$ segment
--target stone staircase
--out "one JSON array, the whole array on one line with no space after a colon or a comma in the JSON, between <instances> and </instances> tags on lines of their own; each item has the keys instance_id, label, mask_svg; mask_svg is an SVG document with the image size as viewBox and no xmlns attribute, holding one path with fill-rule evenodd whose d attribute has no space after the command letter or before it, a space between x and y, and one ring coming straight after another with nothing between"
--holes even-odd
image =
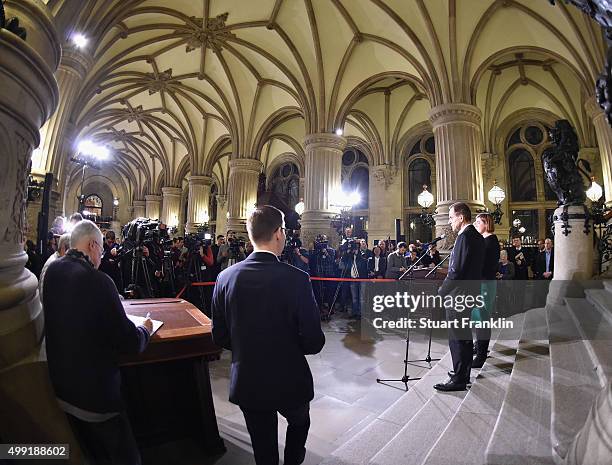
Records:
<instances>
[{"instance_id":1,"label":"stone staircase","mask_svg":"<svg viewBox=\"0 0 612 465\"><path fill-rule=\"evenodd\" d=\"M397 401L348 441L332 452L320 465L547 465L575 463L568 458L572 443L592 410L595 399L612 380L612 282L608 281L601 288L585 289L585 298L566 298L566 305L534 309L510 318L515 326L493 333L489 357L481 371L471 371L476 377L469 392L439 393L431 386L445 379L452 366L449 352Z\"/></svg>"}]
</instances>

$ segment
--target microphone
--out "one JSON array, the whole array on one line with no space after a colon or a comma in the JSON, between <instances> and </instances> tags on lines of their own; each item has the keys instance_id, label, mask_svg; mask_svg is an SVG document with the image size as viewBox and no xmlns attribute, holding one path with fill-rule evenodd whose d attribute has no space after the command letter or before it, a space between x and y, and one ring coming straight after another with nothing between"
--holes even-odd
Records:
<instances>
[{"instance_id":1,"label":"microphone","mask_svg":"<svg viewBox=\"0 0 612 465\"><path fill-rule=\"evenodd\" d=\"M432 240L431 242L423 244L423 248L428 247L435 244L439 241L446 238L447 237L446 234L442 234L442 235Z\"/></svg>"}]
</instances>

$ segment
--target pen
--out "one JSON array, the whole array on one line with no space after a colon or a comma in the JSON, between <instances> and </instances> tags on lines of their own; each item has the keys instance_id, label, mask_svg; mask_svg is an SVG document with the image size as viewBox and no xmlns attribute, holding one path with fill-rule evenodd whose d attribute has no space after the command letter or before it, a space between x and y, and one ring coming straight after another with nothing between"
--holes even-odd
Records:
<instances>
[{"instance_id":1,"label":"pen","mask_svg":"<svg viewBox=\"0 0 612 465\"><path fill-rule=\"evenodd\" d=\"M150 317L150 312L147 312L145 319L149 319Z\"/></svg>"}]
</instances>

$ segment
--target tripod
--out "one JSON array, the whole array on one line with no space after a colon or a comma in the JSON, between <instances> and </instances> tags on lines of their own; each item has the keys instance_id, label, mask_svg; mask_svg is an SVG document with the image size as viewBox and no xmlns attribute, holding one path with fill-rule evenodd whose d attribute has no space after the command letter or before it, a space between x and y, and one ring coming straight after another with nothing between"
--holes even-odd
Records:
<instances>
[{"instance_id":1,"label":"tripod","mask_svg":"<svg viewBox=\"0 0 612 465\"><path fill-rule=\"evenodd\" d=\"M340 291L343 282L341 281L337 284L334 296L328 310L328 313L326 317L324 317L324 320L329 321L331 318L331 314L332 312ZM344 267L341 274L340 279L341 279L345 278L347 269L348 268Z\"/></svg>"},{"instance_id":2,"label":"tripod","mask_svg":"<svg viewBox=\"0 0 612 465\"><path fill-rule=\"evenodd\" d=\"M148 272L147 265L147 259L144 255L142 246L136 246L132 252L131 275L131 283L138 286L138 278L141 273L143 275L147 293L147 297L153 297L154 295L151 283L150 276Z\"/></svg>"},{"instance_id":3,"label":"tripod","mask_svg":"<svg viewBox=\"0 0 612 465\"><path fill-rule=\"evenodd\" d=\"M190 253L187 269L187 279L190 283L202 281L201 264L201 259L199 255L199 251L195 250ZM205 307L204 290L202 286L198 286L198 290L202 311L204 311Z\"/></svg>"}]
</instances>

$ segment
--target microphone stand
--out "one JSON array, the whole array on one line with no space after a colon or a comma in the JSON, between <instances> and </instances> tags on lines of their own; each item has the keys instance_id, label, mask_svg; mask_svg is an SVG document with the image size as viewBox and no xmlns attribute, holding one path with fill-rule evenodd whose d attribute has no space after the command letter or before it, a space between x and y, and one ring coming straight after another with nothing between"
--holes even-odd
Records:
<instances>
[{"instance_id":1,"label":"microphone stand","mask_svg":"<svg viewBox=\"0 0 612 465\"><path fill-rule=\"evenodd\" d=\"M410 310L408 310L408 323L406 331L405 348L404 371L403 376L398 379L376 379L377 383L398 382L404 383L405 387L405 391L409 391L407 382L412 381L420 380L422 377L414 377L412 378L408 376L408 364L417 361L426 361L424 360L409 360L408 355L409 355L410 333ZM406 274L411 274L413 269L423 258L424 253L419 259L408 268L398 279L399 282ZM408 291L410 291L410 280L408 286ZM431 332L430 334L430 347L431 345ZM428 353L429 361L431 358Z\"/></svg>"}]
</instances>

